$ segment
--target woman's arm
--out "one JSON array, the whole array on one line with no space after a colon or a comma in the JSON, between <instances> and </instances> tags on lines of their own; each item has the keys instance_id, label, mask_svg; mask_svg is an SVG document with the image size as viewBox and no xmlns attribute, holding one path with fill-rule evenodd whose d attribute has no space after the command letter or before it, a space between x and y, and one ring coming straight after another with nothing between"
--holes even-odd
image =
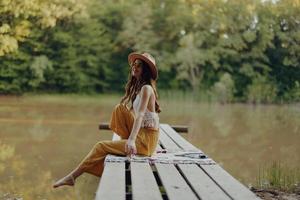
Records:
<instances>
[{"instance_id":1,"label":"woman's arm","mask_svg":"<svg viewBox=\"0 0 300 200\"><path fill-rule=\"evenodd\" d=\"M142 120L146 111L149 100L152 93L152 87L148 85L144 85L141 89L141 98L138 107L137 111L135 114L135 116L132 130L127 142L125 146L125 151L129 154L135 154L137 153L136 150L135 142L136 138L141 126Z\"/></svg>"}]
</instances>

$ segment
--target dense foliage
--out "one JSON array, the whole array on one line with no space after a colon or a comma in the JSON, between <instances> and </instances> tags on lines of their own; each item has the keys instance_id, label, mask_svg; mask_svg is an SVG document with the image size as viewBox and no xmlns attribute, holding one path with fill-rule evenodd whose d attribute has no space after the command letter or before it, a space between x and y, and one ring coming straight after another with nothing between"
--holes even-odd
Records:
<instances>
[{"instance_id":1,"label":"dense foliage","mask_svg":"<svg viewBox=\"0 0 300 200\"><path fill-rule=\"evenodd\" d=\"M300 0L259 1L259 0L152 0L145 1L131 0L100 0L82 1L76 0L54 1L42 1L32 0L22 1L24 5L15 10L17 0L1 0L0 18L0 92L4 94L36 91L57 92L82 92L86 93L116 91L122 91L128 75L127 55L132 51L148 51L156 57L160 72L158 86L162 89L190 90L194 93L201 91L222 102L239 101L257 102L300 101Z\"/></svg>"}]
</instances>

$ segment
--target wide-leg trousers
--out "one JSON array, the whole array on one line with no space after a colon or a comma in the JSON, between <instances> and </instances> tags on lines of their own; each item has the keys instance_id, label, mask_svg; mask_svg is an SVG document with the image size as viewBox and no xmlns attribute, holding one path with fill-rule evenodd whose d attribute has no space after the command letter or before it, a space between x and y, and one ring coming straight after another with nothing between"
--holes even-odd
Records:
<instances>
[{"instance_id":1,"label":"wide-leg trousers","mask_svg":"<svg viewBox=\"0 0 300 200\"><path fill-rule=\"evenodd\" d=\"M134 115L125 105L119 104L114 107L111 117L110 124L110 129L121 137L121 140L115 141L108 140L97 142L85 158L81 162L78 167L85 172L92 174L96 176L101 177L104 169L104 161L107 154L120 155L126 156L125 145L130 134L133 126L134 120ZM151 156L155 151L159 136L159 130L155 130L151 129L141 128L138 133L136 140L137 154L147 156Z\"/></svg>"}]
</instances>

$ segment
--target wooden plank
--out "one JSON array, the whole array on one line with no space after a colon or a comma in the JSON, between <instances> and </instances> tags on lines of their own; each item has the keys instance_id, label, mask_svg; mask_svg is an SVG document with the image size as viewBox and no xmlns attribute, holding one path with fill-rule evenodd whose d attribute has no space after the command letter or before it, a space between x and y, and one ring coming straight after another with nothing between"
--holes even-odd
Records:
<instances>
[{"instance_id":1,"label":"wooden plank","mask_svg":"<svg viewBox=\"0 0 300 200\"><path fill-rule=\"evenodd\" d=\"M169 200L182 200L187 199L191 200L198 199L198 198L189 186L185 181L183 177L181 176L179 172L175 167L174 165L156 163L155 165L157 169L158 173L159 176L166 191Z\"/></svg>"},{"instance_id":2,"label":"wooden plank","mask_svg":"<svg viewBox=\"0 0 300 200\"><path fill-rule=\"evenodd\" d=\"M160 151L164 149L160 146L160 142L159 142L156 147L156 151Z\"/></svg>"},{"instance_id":3,"label":"wooden plank","mask_svg":"<svg viewBox=\"0 0 300 200\"><path fill-rule=\"evenodd\" d=\"M222 168L218 165L201 165L200 167L224 190L228 193L231 198L235 199L252 200L256 199L254 200L260 199L252 192L241 183L238 181L232 176Z\"/></svg>"},{"instance_id":4,"label":"wooden plank","mask_svg":"<svg viewBox=\"0 0 300 200\"><path fill-rule=\"evenodd\" d=\"M113 134L112 140L114 141L119 140L121 140L121 138L118 134L114 133Z\"/></svg>"},{"instance_id":5,"label":"wooden plank","mask_svg":"<svg viewBox=\"0 0 300 200\"><path fill-rule=\"evenodd\" d=\"M178 164L178 166L190 184L197 193L198 195L201 199L210 200L217 200L215 199L222 200L230 200L231 198L217 185L216 184L199 166L195 164Z\"/></svg>"},{"instance_id":6,"label":"wooden plank","mask_svg":"<svg viewBox=\"0 0 300 200\"><path fill-rule=\"evenodd\" d=\"M188 133L188 126L180 125L169 125L177 132L184 133Z\"/></svg>"},{"instance_id":7,"label":"wooden plank","mask_svg":"<svg viewBox=\"0 0 300 200\"><path fill-rule=\"evenodd\" d=\"M175 141L180 147L186 151L193 151L202 152L202 151L190 143L181 136L171 127L167 124L161 124L160 127L165 133Z\"/></svg>"},{"instance_id":8,"label":"wooden plank","mask_svg":"<svg viewBox=\"0 0 300 200\"><path fill-rule=\"evenodd\" d=\"M164 147L166 149L172 151L182 151L182 149L167 135L166 134L162 129L159 129L159 139L161 143Z\"/></svg>"},{"instance_id":9,"label":"wooden plank","mask_svg":"<svg viewBox=\"0 0 300 200\"><path fill-rule=\"evenodd\" d=\"M175 131L183 133L187 133L188 132L188 128L187 126L179 125L170 125ZM98 127L100 130L110 130L109 125L109 123L100 123Z\"/></svg>"},{"instance_id":10,"label":"wooden plank","mask_svg":"<svg viewBox=\"0 0 300 200\"><path fill-rule=\"evenodd\" d=\"M121 162L117 163L109 162L105 164L105 167L96 193L96 197L95 200L104 200L102 199L108 200L125 199L126 192L125 189L125 163L121 163Z\"/></svg>"},{"instance_id":11,"label":"wooden plank","mask_svg":"<svg viewBox=\"0 0 300 200\"><path fill-rule=\"evenodd\" d=\"M132 190L133 200L141 200L139 199L148 200L162 200L162 196L160 192L156 181L151 168L148 163L143 163L131 162L131 176Z\"/></svg>"}]
</instances>

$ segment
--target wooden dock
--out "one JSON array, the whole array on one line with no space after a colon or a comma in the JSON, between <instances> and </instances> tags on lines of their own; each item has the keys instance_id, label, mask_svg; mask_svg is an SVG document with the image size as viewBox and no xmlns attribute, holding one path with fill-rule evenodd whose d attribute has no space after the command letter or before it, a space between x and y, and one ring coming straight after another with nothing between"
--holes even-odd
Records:
<instances>
[{"instance_id":1,"label":"wooden dock","mask_svg":"<svg viewBox=\"0 0 300 200\"><path fill-rule=\"evenodd\" d=\"M244 200L261 199L233 177L199 149L194 146L178 134L172 127L167 124L161 124L160 129L159 144L157 147L157 153L151 157L141 157L137 156L132 158L109 155L106 158L104 171L99 184L96 194L96 200L126 200L130 199L139 200L160 200L164 199L173 200L195 200L200 199L204 200L209 199L213 200L230 199ZM114 133L113 140L120 139Z\"/></svg>"}]
</instances>

